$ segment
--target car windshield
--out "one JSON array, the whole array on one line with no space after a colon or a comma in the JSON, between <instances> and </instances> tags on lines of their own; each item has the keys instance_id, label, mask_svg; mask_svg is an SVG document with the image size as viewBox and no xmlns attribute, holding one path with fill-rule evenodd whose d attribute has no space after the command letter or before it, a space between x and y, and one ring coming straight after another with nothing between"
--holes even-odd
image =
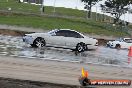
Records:
<instances>
[{"instance_id":1,"label":"car windshield","mask_svg":"<svg viewBox=\"0 0 132 88\"><path fill-rule=\"evenodd\" d=\"M55 32L58 30L56 29L54 30L52 30L48 32L48 34L53 35L55 35Z\"/></svg>"}]
</instances>

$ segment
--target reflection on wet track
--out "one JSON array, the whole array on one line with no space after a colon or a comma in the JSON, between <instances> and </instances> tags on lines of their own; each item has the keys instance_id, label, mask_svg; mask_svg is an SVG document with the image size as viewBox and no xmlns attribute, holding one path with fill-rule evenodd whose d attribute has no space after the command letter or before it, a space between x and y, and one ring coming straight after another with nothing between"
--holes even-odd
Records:
<instances>
[{"instance_id":1,"label":"reflection on wet track","mask_svg":"<svg viewBox=\"0 0 132 88\"><path fill-rule=\"evenodd\" d=\"M37 48L31 48L30 45L26 45L22 40L22 37L5 36L1 35L0 36L0 55L10 56L21 57L39 59L57 60L66 61L70 61L84 63L104 64L107 65L114 65L124 67L132 67L132 58L128 58L128 50L123 50L111 49L104 46L101 46L97 48L99 49L92 51L88 51L81 53L77 55L72 51L71 50L59 49L51 47Z\"/></svg>"}]
</instances>

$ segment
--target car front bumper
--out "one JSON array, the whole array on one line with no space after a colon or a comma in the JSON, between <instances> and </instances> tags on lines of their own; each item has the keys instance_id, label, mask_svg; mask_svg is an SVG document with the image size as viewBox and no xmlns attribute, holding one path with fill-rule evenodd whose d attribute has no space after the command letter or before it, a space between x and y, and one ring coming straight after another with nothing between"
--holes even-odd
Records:
<instances>
[{"instance_id":1,"label":"car front bumper","mask_svg":"<svg viewBox=\"0 0 132 88\"><path fill-rule=\"evenodd\" d=\"M23 42L24 42L28 44L33 44L33 40L32 36L24 36L23 38Z\"/></svg>"},{"instance_id":2,"label":"car front bumper","mask_svg":"<svg viewBox=\"0 0 132 88\"><path fill-rule=\"evenodd\" d=\"M116 47L112 44L110 43L109 43L107 43L106 46L112 48Z\"/></svg>"}]
</instances>

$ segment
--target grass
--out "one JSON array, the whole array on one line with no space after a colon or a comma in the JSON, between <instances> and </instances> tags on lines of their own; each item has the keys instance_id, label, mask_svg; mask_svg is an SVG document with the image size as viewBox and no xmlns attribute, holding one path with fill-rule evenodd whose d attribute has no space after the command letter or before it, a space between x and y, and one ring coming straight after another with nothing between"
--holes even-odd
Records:
<instances>
[{"instance_id":1,"label":"grass","mask_svg":"<svg viewBox=\"0 0 132 88\"><path fill-rule=\"evenodd\" d=\"M35 16L18 14L14 14L0 15L0 24L6 24L11 25L24 26L28 27L41 28L47 30L49 30L57 28L63 28L76 30L85 33L91 33L101 35L99 34L108 35L120 36L124 36L129 35L125 32L122 32L118 30L113 30L112 27L109 31L108 29L105 25L105 23L102 23L99 21L98 22L94 20L86 20L86 15L85 11L80 11L75 9L61 8L56 8L56 12L54 14L53 9L53 7L47 6L45 8L45 14L49 14L51 15L55 14L55 15L67 17L68 16L73 16L75 17L68 18L52 17L46 16L42 16L40 15L41 11L40 10L40 6L36 5L34 5L26 3L18 3L17 0L9 0L9 2L6 2L6 0L1 0L0 3L0 10L8 10L8 8L12 8L11 12L12 11L16 12L33 13L38 15L40 16ZM95 18L95 13L93 13L93 18ZM98 14L102 20L101 16L102 18L103 16L99 14ZM105 17L108 18L110 17ZM101 19L97 19L99 20ZM77 19L78 18L80 19Z\"/></svg>"},{"instance_id":2,"label":"grass","mask_svg":"<svg viewBox=\"0 0 132 88\"><path fill-rule=\"evenodd\" d=\"M36 13L40 13L40 6L37 6L30 4L31 5L23 3L18 3L17 0L8 0L8 2L5 1L7 0L1 0L0 3L0 10L8 10L8 8L11 8L12 11L23 12L29 12Z\"/></svg>"},{"instance_id":3,"label":"grass","mask_svg":"<svg viewBox=\"0 0 132 88\"><path fill-rule=\"evenodd\" d=\"M40 9L41 7L41 5L34 5L27 3L18 3L17 0L9 0L9 2L6 2L6 0L1 0L0 3L0 10L8 10L8 8L12 8L12 11L27 12L37 13L41 13ZM83 11L81 11L73 9L57 8L56 6L55 14L53 10L54 10L53 7L49 6L45 6L45 14L52 14L67 15L80 17L84 17L85 16L85 12Z\"/></svg>"},{"instance_id":4,"label":"grass","mask_svg":"<svg viewBox=\"0 0 132 88\"><path fill-rule=\"evenodd\" d=\"M41 9L41 5L34 5L27 3L20 3L16 2L19 0L9 0L7 3L6 0L0 0L0 10L8 10L8 8L12 8L12 11L22 12L29 13L41 14L40 7ZM64 16L72 16L77 17L86 18L86 11L74 9L60 7L56 7L55 9L55 13L54 11L54 8L50 6L45 6L45 10L44 14L50 14L54 15L55 14L55 15ZM93 14L93 18L95 18L95 14L93 11L92 16ZM101 15L99 16L101 17ZM103 18L99 18L101 19Z\"/></svg>"},{"instance_id":5,"label":"grass","mask_svg":"<svg viewBox=\"0 0 132 88\"><path fill-rule=\"evenodd\" d=\"M123 36L128 34L124 33L123 33L119 31L114 32L116 31L107 30L102 23L93 21L80 20L76 19L59 18L55 17L41 17L26 15L28 16L21 15L17 16L19 15L8 15L6 16L0 16L0 24L4 24L13 25L22 26L31 27L38 28L42 28L46 30L49 30L57 28L64 28L76 30L84 33L91 33L98 34L111 35L120 36L122 35Z\"/></svg>"}]
</instances>

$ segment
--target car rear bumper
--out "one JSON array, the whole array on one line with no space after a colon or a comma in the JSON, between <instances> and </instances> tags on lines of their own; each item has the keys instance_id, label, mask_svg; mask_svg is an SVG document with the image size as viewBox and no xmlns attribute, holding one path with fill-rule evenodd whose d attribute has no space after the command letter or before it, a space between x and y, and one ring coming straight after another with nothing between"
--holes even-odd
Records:
<instances>
[{"instance_id":1,"label":"car rear bumper","mask_svg":"<svg viewBox=\"0 0 132 88\"><path fill-rule=\"evenodd\" d=\"M97 49L98 47L98 45L87 45L87 48L91 50L92 49Z\"/></svg>"}]
</instances>

